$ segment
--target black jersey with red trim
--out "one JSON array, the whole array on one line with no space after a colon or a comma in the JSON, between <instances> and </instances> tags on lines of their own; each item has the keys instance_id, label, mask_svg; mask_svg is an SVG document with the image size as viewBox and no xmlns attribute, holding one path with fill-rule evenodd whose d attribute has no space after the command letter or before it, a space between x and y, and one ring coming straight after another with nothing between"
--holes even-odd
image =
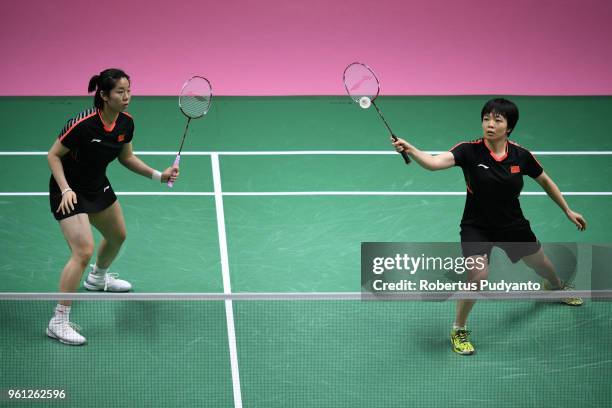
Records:
<instances>
[{"instance_id":1,"label":"black jersey with red trim","mask_svg":"<svg viewBox=\"0 0 612 408\"><path fill-rule=\"evenodd\" d=\"M81 113L74 118L69 120L61 132L58 138L63 146L70 149L69 153L62 157L62 163L65 175L69 185L74 191L91 192L99 191L107 185L106 172L107 165L118 157L124 144L132 142L134 128L134 123L132 118L128 113L121 112L113 124L106 126L102 120L98 109L92 108ZM52 175L52 185L57 186Z\"/></svg>"},{"instance_id":2,"label":"black jersey with red trim","mask_svg":"<svg viewBox=\"0 0 612 408\"><path fill-rule=\"evenodd\" d=\"M506 230L522 228L529 225L523 214L519 201L519 197L524 185L523 180L523 174L535 179L542 174L543 168L530 151L513 142L508 141L505 154L496 158L482 139L470 142L459 143L450 150L454 157L456 165L462 168L467 188L466 202L461 225L468 225L488 229Z\"/></svg>"}]
</instances>

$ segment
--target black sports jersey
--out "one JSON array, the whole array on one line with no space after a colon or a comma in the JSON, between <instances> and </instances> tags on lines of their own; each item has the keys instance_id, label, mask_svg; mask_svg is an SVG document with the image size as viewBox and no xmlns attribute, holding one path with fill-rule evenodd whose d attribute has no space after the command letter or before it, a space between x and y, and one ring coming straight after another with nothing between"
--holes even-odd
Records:
<instances>
[{"instance_id":1,"label":"black sports jersey","mask_svg":"<svg viewBox=\"0 0 612 408\"><path fill-rule=\"evenodd\" d=\"M74 191L89 192L97 192L103 190L108 184L105 173L108 164L118 157L124 144L131 142L134 130L133 118L128 114L123 112L119 114L115 122L107 127L103 122L98 109L92 108L81 113L76 117L68 121L58 137L61 143L71 151L61 158L65 175L69 185ZM54 177L51 175L51 190L58 190Z\"/></svg>"},{"instance_id":2,"label":"black sports jersey","mask_svg":"<svg viewBox=\"0 0 612 408\"><path fill-rule=\"evenodd\" d=\"M495 157L484 142L484 138L475 141L461 143L455 146L450 150L454 157L456 165L462 167L467 187L467 196L461 225L469 225L481 228L502 230L522 228L529 225L522 212L519 201L519 196L523 186L523 175L527 175L533 178L540 176L543 171L542 166L528 150L513 142L508 141L505 154L501 157Z\"/></svg>"}]
</instances>

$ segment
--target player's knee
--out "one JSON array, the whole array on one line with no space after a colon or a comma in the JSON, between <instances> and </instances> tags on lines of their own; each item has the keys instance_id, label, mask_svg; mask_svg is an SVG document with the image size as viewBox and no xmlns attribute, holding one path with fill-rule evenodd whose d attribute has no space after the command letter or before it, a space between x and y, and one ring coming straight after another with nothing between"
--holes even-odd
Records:
<instances>
[{"instance_id":1,"label":"player's knee","mask_svg":"<svg viewBox=\"0 0 612 408\"><path fill-rule=\"evenodd\" d=\"M116 244L118 245L122 245L126 239L127 237L127 233L125 229L118 231L114 238Z\"/></svg>"},{"instance_id":2,"label":"player's knee","mask_svg":"<svg viewBox=\"0 0 612 408\"><path fill-rule=\"evenodd\" d=\"M480 288L484 286L482 285L488 281L488 275L486 276L481 276L479 277L475 280L474 281L477 285Z\"/></svg>"},{"instance_id":3,"label":"player's knee","mask_svg":"<svg viewBox=\"0 0 612 408\"><path fill-rule=\"evenodd\" d=\"M481 283L488 280L488 273L481 273L483 272L470 276L470 277L468 281L471 283L476 283L480 288Z\"/></svg>"},{"instance_id":4,"label":"player's knee","mask_svg":"<svg viewBox=\"0 0 612 408\"><path fill-rule=\"evenodd\" d=\"M484 267L486 268L475 269L471 270L469 275L469 281L477 283L479 287L483 281L487 281L488 279L488 267Z\"/></svg>"},{"instance_id":5,"label":"player's knee","mask_svg":"<svg viewBox=\"0 0 612 408\"><path fill-rule=\"evenodd\" d=\"M529 267L534 270L550 267L552 265L549 260L545 257L537 256L528 256L523 258L523 262Z\"/></svg>"},{"instance_id":6,"label":"player's knee","mask_svg":"<svg viewBox=\"0 0 612 408\"><path fill-rule=\"evenodd\" d=\"M104 237L108 244L115 247L119 247L123 244L126 239L127 235L125 229L121 229L119 230L113 231L112 236L111 234L107 235Z\"/></svg>"},{"instance_id":7,"label":"player's knee","mask_svg":"<svg viewBox=\"0 0 612 408\"><path fill-rule=\"evenodd\" d=\"M94 251L94 243L90 243L82 243L76 247L73 251L73 257L84 267L86 267L93 255Z\"/></svg>"}]
</instances>

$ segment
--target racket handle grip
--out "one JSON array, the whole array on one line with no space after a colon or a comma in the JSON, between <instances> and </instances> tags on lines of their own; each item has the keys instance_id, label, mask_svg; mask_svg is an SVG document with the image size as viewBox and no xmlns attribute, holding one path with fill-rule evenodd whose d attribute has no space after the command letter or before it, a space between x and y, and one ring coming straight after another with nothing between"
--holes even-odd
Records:
<instances>
[{"instance_id":1,"label":"racket handle grip","mask_svg":"<svg viewBox=\"0 0 612 408\"><path fill-rule=\"evenodd\" d=\"M411 160L409 156L406 151L402 151L398 153L400 153L404 160L407 165L411 163ZM393 135L392 136L393 140L396 141L398 140L397 136Z\"/></svg>"},{"instance_id":2,"label":"racket handle grip","mask_svg":"<svg viewBox=\"0 0 612 408\"><path fill-rule=\"evenodd\" d=\"M179 155L177 155L172 166L172 167L177 168L178 168L180 161L181 156ZM174 183L173 182L169 180L167 183L167 186L170 188L172 188Z\"/></svg>"}]
</instances>

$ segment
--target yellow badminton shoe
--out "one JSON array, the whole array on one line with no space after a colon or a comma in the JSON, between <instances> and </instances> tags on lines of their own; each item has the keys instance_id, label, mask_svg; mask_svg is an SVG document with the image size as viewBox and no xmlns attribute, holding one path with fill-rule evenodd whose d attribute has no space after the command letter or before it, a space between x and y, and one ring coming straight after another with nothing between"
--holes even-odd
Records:
<instances>
[{"instance_id":1,"label":"yellow badminton shoe","mask_svg":"<svg viewBox=\"0 0 612 408\"><path fill-rule=\"evenodd\" d=\"M560 298L559 302L572 306L582 306L583 302L582 298L578 297L569 297L565 298ZM554 289L548 281L544 281L543 286L545 290L550 290L569 291L575 288L566 282L562 282L562 286L558 289Z\"/></svg>"},{"instance_id":2,"label":"yellow badminton shoe","mask_svg":"<svg viewBox=\"0 0 612 408\"><path fill-rule=\"evenodd\" d=\"M475 350L468 337L471 332L467 330L461 329L451 329L451 340L453 351L459 354L464 355L469 355L474 354Z\"/></svg>"}]
</instances>

